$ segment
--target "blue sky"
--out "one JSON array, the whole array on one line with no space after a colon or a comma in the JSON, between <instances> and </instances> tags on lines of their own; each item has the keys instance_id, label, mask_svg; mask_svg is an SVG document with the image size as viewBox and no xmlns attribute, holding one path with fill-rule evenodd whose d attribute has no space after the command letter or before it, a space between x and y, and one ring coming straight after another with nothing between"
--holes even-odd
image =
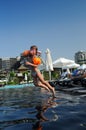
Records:
<instances>
[{"instance_id":1,"label":"blue sky","mask_svg":"<svg viewBox=\"0 0 86 130\"><path fill-rule=\"evenodd\" d=\"M48 47L50 49L53 60L54 60L60 57L66 57L64 58L74 59L74 55L76 51L82 50L86 51L86 0L0 0L0 46L1 44L0 51L0 57L15 57L19 55L23 51L27 49L32 45L37 45L38 47L42 52L43 57L45 57L45 52Z\"/></svg>"}]
</instances>

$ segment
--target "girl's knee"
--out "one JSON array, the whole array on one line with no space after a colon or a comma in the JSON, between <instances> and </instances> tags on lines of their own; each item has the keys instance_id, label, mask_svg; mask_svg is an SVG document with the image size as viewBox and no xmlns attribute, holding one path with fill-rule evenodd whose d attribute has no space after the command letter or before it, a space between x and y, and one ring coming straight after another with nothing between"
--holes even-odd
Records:
<instances>
[{"instance_id":1,"label":"girl's knee","mask_svg":"<svg viewBox=\"0 0 86 130\"><path fill-rule=\"evenodd\" d=\"M40 83L37 84L39 88L41 86L43 85Z\"/></svg>"}]
</instances>

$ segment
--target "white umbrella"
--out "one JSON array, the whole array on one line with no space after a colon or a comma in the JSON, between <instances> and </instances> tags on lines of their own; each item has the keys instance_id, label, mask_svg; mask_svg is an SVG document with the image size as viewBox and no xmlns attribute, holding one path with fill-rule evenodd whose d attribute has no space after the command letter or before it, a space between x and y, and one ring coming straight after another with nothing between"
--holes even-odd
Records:
<instances>
[{"instance_id":1,"label":"white umbrella","mask_svg":"<svg viewBox=\"0 0 86 130\"><path fill-rule=\"evenodd\" d=\"M62 68L65 69L69 68L69 69L73 68L77 68L81 65L74 63L67 65Z\"/></svg>"},{"instance_id":2,"label":"white umbrella","mask_svg":"<svg viewBox=\"0 0 86 130\"><path fill-rule=\"evenodd\" d=\"M82 64L78 69L84 69L82 70L86 69L86 64Z\"/></svg>"},{"instance_id":3,"label":"white umbrella","mask_svg":"<svg viewBox=\"0 0 86 130\"><path fill-rule=\"evenodd\" d=\"M46 66L46 70L49 71L49 77L51 81L51 71L53 71L53 64L50 51L48 48L46 51L46 57L45 62Z\"/></svg>"},{"instance_id":4,"label":"white umbrella","mask_svg":"<svg viewBox=\"0 0 86 130\"><path fill-rule=\"evenodd\" d=\"M64 58L61 58L57 59L57 60L53 62L53 67L56 68L62 68L64 66L74 63L74 61L69 59Z\"/></svg>"},{"instance_id":5,"label":"white umbrella","mask_svg":"<svg viewBox=\"0 0 86 130\"><path fill-rule=\"evenodd\" d=\"M27 78L27 74L25 72L25 81L29 80Z\"/></svg>"}]
</instances>

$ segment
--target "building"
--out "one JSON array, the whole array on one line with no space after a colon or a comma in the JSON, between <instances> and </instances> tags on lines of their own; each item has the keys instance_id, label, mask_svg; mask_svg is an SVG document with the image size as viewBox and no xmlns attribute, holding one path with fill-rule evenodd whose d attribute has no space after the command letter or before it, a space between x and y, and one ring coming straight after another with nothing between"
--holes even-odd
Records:
<instances>
[{"instance_id":1,"label":"building","mask_svg":"<svg viewBox=\"0 0 86 130\"><path fill-rule=\"evenodd\" d=\"M2 70L9 70L10 68L10 62L9 58L5 58L3 59L2 60Z\"/></svg>"},{"instance_id":2,"label":"building","mask_svg":"<svg viewBox=\"0 0 86 130\"><path fill-rule=\"evenodd\" d=\"M5 70L10 70L15 63L16 63L17 59L15 58L5 58L3 59L2 60L2 69Z\"/></svg>"},{"instance_id":3,"label":"building","mask_svg":"<svg viewBox=\"0 0 86 130\"><path fill-rule=\"evenodd\" d=\"M2 68L2 58L0 58L0 71Z\"/></svg>"},{"instance_id":4,"label":"building","mask_svg":"<svg viewBox=\"0 0 86 130\"><path fill-rule=\"evenodd\" d=\"M86 64L86 51L77 51L79 52L75 53L75 62L81 65L82 64Z\"/></svg>"},{"instance_id":5,"label":"building","mask_svg":"<svg viewBox=\"0 0 86 130\"><path fill-rule=\"evenodd\" d=\"M17 62L17 58L10 58L10 69L13 68L14 64Z\"/></svg>"}]
</instances>

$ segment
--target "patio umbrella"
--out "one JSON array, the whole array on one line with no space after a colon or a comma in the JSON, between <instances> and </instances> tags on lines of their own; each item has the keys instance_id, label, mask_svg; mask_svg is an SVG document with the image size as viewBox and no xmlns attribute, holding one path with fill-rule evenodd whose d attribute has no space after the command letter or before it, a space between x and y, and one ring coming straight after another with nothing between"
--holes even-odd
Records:
<instances>
[{"instance_id":1,"label":"patio umbrella","mask_svg":"<svg viewBox=\"0 0 86 130\"><path fill-rule=\"evenodd\" d=\"M49 78L51 81L51 71L53 71L53 61L52 63L51 53L49 49L47 49L46 52L46 60L45 58L46 71L49 71Z\"/></svg>"},{"instance_id":2,"label":"patio umbrella","mask_svg":"<svg viewBox=\"0 0 86 130\"><path fill-rule=\"evenodd\" d=\"M74 61L74 63L64 66L63 69L68 69L66 68L72 69L73 68L77 68L81 65L75 63Z\"/></svg>"},{"instance_id":3,"label":"patio umbrella","mask_svg":"<svg viewBox=\"0 0 86 130\"><path fill-rule=\"evenodd\" d=\"M53 67L56 68L61 68L67 65L74 63L74 61L69 59L64 58L60 58L56 60L53 62Z\"/></svg>"},{"instance_id":4,"label":"patio umbrella","mask_svg":"<svg viewBox=\"0 0 86 130\"><path fill-rule=\"evenodd\" d=\"M27 83L28 78L26 72L25 75L25 80Z\"/></svg>"},{"instance_id":5,"label":"patio umbrella","mask_svg":"<svg viewBox=\"0 0 86 130\"><path fill-rule=\"evenodd\" d=\"M82 64L78 69L82 69L82 70L86 69L86 64Z\"/></svg>"}]
</instances>

